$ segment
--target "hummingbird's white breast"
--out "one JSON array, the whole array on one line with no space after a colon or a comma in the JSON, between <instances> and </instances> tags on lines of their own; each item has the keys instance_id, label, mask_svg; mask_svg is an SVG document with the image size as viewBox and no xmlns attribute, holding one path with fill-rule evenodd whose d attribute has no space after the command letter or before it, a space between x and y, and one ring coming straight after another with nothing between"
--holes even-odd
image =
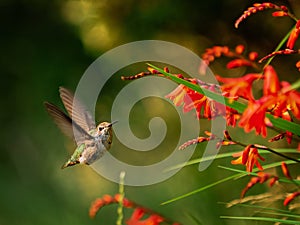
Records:
<instances>
[{"instance_id":1,"label":"hummingbird's white breast","mask_svg":"<svg viewBox=\"0 0 300 225\"><path fill-rule=\"evenodd\" d=\"M89 165L93 163L103 156L104 152L105 154L106 149L103 143L103 139L100 135L98 136L97 136L91 140L86 141L85 145L85 149L79 159L80 163L88 164Z\"/></svg>"}]
</instances>

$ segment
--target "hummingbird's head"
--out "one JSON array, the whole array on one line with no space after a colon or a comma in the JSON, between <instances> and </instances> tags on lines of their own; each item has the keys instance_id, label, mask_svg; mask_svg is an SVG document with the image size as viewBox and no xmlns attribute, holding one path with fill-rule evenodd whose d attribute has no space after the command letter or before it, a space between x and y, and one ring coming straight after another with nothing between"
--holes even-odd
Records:
<instances>
[{"instance_id":1,"label":"hummingbird's head","mask_svg":"<svg viewBox=\"0 0 300 225\"><path fill-rule=\"evenodd\" d=\"M116 123L118 121L115 121L111 123L107 122L104 122L100 123L97 127L97 134L100 135L112 135L112 125Z\"/></svg>"}]
</instances>

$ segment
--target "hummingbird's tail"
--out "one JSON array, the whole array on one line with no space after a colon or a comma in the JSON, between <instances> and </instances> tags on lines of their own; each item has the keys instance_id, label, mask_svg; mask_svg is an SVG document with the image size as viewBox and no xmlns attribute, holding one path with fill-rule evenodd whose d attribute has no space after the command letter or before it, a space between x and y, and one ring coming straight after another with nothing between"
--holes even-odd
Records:
<instances>
[{"instance_id":1,"label":"hummingbird's tail","mask_svg":"<svg viewBox=\"0 0 300 225\"><path fill-rule=\"evenodd\" d=\"M79 161L73 161L69 160L63 165L62 165L61 169L63 169L67 167L73 166L80 163Z\"/></svg>"}]
</instances>

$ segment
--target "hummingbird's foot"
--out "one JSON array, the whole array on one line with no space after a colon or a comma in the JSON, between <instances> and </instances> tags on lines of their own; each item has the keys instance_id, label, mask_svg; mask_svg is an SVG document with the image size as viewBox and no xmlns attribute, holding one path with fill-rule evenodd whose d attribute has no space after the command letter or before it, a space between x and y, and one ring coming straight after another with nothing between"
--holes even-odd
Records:
<instances>
[{"instance_id":1,"label":"hummingbird's foot","mask_svg":"<svg viewBox=\"0 0 300 225\"><path fill-rule=\"evenodd\" d=\"M69 161L65 163L61 168L62 169L66 168L67 167L73 166L80 163L79 161Z\"/></svg>"}]
</instances>

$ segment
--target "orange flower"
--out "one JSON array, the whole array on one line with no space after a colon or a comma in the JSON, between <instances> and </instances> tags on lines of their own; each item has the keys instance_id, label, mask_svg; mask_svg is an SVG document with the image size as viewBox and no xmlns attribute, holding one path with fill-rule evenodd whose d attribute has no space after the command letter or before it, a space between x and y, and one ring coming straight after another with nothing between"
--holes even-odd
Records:
<instances>
[{"instance_id":1,"label":"orange flower","mask_svg":"<svg viewBox=\"0 0 300 225\"><path fill-rule=\"evenodd\" d=\"M134 208L133 214L131 216L126 222L127 225L158 225L164 222L167 224L177 225L181 225L180 224L162 216L151 210L139 205L132 201L122 197L120 194L115 194L115 196L107 195L105 195L101 198L96 199L92 204L90 208L89 214L91 218L94 218L99 210L103 207L107 205L120 203L120 201L123 201L123 207L126 208ZM148 218L142 220L142 219L145 215L149 215Z\"/></svg>"},{"instance_id":2,"label":"orange flower","mask_svg":"<svg viewBox=\"0 0 300 225\"><path fill-rule=\"evenodd\" d=\"M286 46L288 47L286 48L293 49L294 47L295 43L299 36L300 32L300 20L298 20L295 27L291 33L288 40Z\"/></svg>"},{"instance_id":3,"label":"orange flower","mask_svg":"<svg viewBox=\"0 0 300 225\"><path fill-rule=\"evenodd\" d=\"M300 59L298 62L297 60L296 67L300 72Z\"/></svg>"},{"instance_id":4,"label":"orange flower","mask_svg":"<svg viewBox=\"0 0 300 225\"><path fill-rule=\"evenodd\" d=\"M241 115L238 112L238 111L228 107L226 107L226 122L228 126L230 126L235 127L236 125L237 120L240 119Z\"/></svg>"},{"instance_id":5,"label":"orange flower","mask_svg":"<svg viewBox=\"0 0 300 225\"><path fill-rule=\"evenodd\" d=\"M278 177L272 175L267 173L262 172L258 172L256 177L252 177L246 186L242 191L241 196L241 198L243 198L248 190L252 188L255 184L259 183L262 184L269 180L270 180L270 182L269 184L271 188L278 179Z\"/></svg>"},{"instance_id":6,"label":"orange flower","mask_svg":"<svg viewBox=\"0 0 300 225\"><path fill-rule=\"evenodd\" d=\"M266 95L273 95L277 94L280 89L280 85L278 77L276 72L272 66L268 65L264 70L264 77L263 94Z\"/></svg>"},{"instance_id":7,"label":"orange flower","mask_svg":"<svg viewBox=\"0 0 300 225\"><path fill-rule=\"evenodd\" d=\"M246 10L244 12L236 21L235 24L235 26L237 29L240 23L241 22L251 15L257 13L258 11L262 11L268 9L274 9L288 13L288 11L287 7L283 6L279 6L272 3L266 2L262 3L254 3L252 7L250 7ZM279 13L276 13L272 16L278 16ZM287 14L288 16L290 15L288 14Z\"/></svg>"},{"instance_id":8,"label":"orange flower","mask_svg":"<svg viewBox=\"0 0 300 225\"><path fill-rule=\"evenodd\" d=\"M249 100L254 100L252 93L252 84L255 80L259 79L263 76L262 75L257 73L252 73L254 74L248 74L242 77L236 78L224 78L219 76L215 76L219 82L225 83L222 85L222 89L224 92L228 92L230 97L235 97L237 96L242 97Z\"/></svg>"},{"instance_id":9,"label":"orange flower","mask_svg":"<svg viewBox=\"0 0 300 225\"><path fill-rule=\"evenodd\" d=\"M245 48L245 46L241 44L239 46L238 44L235 48L235 52L240 55L241 54L244 52Z\"/></svg>"},{"instance_id":10,"label":"orange flower","mask_svg":"<svg viewBox=\"0 0 300 225\"><path fill-rule=\"evenodd\" d=\"M278 106L279 108L283 108L286 110L282 110L282 113L278 115L278 112L276 115L284 117L282 114L283 114L289 110L292 112L297 119L300 119L300 93L295 90L291 89L290 88L290 84L287 82L281 82L282 89L281 90L279 94L278 99L282 101L278 101Z\"/></svg>"},{"instance_id":11,"label":"orange flower","mask_svg":"<svg viewBox=\"0 0 300 225\"><path fill-rule=\"evenodd\" d=\"M118 202L116 200L116 199L109 195L105 195L101 198L99 198L94 201L91 206L89 212L90 217L93 218L95 217L97 213L103 206L107 205Z\"/></svg>"},{"instance_id":12,"label":"orange flower","mask_svg":"<svg viewBox=\"0 0 300 225\"><path fill-rule=\"evenodd\" d=\"M168 98L173 101L173 102L175 106L179 106L182 105L184 97L187 93L188 88L185 86L181 84L179 86L170 93L164 97Z\"/></svg>"},{"instance_id":13,"label":"orange flower","mask_svg":"<svg viewBox=\"0 0 300 225\"><path fill-rule=\"evenodd\" d=\"M178 87L169 94L164 97L168 98L173 101L173 102L175 106L179 106L183 105L183 112L188 112L194 109L196 110L197 117L199 120L202 116L203 117L210 119L215 117L219 115L226 115L224 114L226 113L221 110L226 108L222 105L222 104L215 101L211 100L204 95L195 91L190 89L187 87L183 85L179 85ZM195 79L190 79L190 82L197 84L197 80ZM212 91L214 92L213 87L207 87Z\"/></svg>"},{"instance_id":14,"label":"orange flower","mask_svg":"<svg viewBox=\"0 0 300 225\"><path fill-rule=\"evenodd\" d=\"M250 66L248 67L252 66L252 63L249 61L245 59L234 59L227 63L227 67L228 69L232 69L244 66Z\"/></svg>"},{"instance_id":15,"label":"orange flower","mask_svg":"<svg viewBox=\"0 0 300 225\"><path fill-rule=\"evenodd\" d=\"M259 159L263 161L265 160L258 152L257 148L252 147L252 145L247 145L244 150L241 152L233 155L233 157L239 157L238 159L234 160L231 161L232 164L241 164L246 166L246 171L251 173L254 166L255 165L259 170L263 170L263 169L258 160Z\"/></svg>"},{"instance_id":16,"label":"orange flower","mask_svg":"<svg viewBox=\"0 0 300 225\"><path fill-rule=\"evenodd\" d=\"M276 72L272 66L267 66L264 71L264 78L263 95L259 100L249 101L248 106L243 113L239 122L239 126L244 127L245 132L248 132L255 128L256 134L260 134L266 138L266 125L271 126L273 125L270 122L265 116L266 112L271 112L275 116L280 117L291 122L291 118L288 111L290 111L294 114L296 118L300 119L300 93L294 90L290 89L290 84L287 82L279 82L278 77ZM288 132L286 134L287 142L291 142L292 133Z\"/></svg>"},{"instance_id":17,"label":"orange flower","mask_svg":"<svg viewBox=\"0 0 300 225\"><path fill-rule=\"evenodd\" d=\"M263 96L261 99L253 101L254 102L249 101L248 106L243 113L239 122L239 126L244 128L245 132L249 132L253 129L257 130L256 131L256 134L260 134L264 137L266 137L266 126L269 122L265 117L266 112L269 106L270 105L274 104L276 100L271 96Z\"/></svg>"},{"instance_id":18,"label":"orange flower","mask_svg":"<svg viewBox=\"0 0 300 225\"><path fill-rule=\"evenodd\" d=\"M256 52L250 52L248 56L249 60L253 61L257 60L258 56L258 53Z\"/></svg>"},{"instance_id":19,"label":"orange flower","mask_svg":"<svg viewBox=\"0 0 300 225\"><path fill-rule=\"evenodd\" d=\"M279 178L275 176L276 177L272 177L270 180L269 186L272 187L276 182Z\"/></svg>"},{"instance_id":20,"label":"orange flower","mask_svg":"<svg viewBox=\"0 0 300 225\"><path fill-rule=\"evenodd\" d=\"M289 16L288 15L288 13L284 11L275 11L277 12L273 12L272 15L272 16L277 17Z\"/></svg>"},{"instance_id":21,"label":"orange flower","mask_svg":"<svg viewBox=\"0 0 300 225\"><path fill-rule=\"evenodd\" d=\"M220 138L207 131L205 131L205 134L209 137L205 137L201 136L197 138L190 140L186 142L179 147L179 150L182 150L188 147L188 146L204 142L213 140L217 140L217 144L216 142L217 147L221 145L232 145L236 143L232 141L228 138L230 137L227 131L224 132L224 136L225 136L227 140Z\"/></svg>"},{"instance_id":22,"label":"orange flower","mask_svg":"<svg viewBox=\"0 0 300 225\"><path fill-rule=\"evenodd\" d=\"M290 115L289 115L288 111L292 112L296 118L300 119L300 93L295 90L291 89L291 85L287 82L284 81L280 83L279 82L277 74L272 66L267 66L264 72L264 91L263 89L264 96L273 96L266 104L270 106L269 107L274 115L285 119L291 121Z\"/></svg>"},{"instance_id":23,"label":"orange flower","mask_svg":"<svg viewBox=\"0 0 300 225\"><path fill-rule=\"evenodd\" d=\"M286 163L284 162L281 163L281 168L283 173L288 179L292 179L291 174L290 176L289 170Z\"/></svg>"},{"instance_id":24,"label":"orange flower","mask_svg":"<svg viewBox=\"0 0 300 225\"><path fill-rule=\"evenodd\" d=\"M300 192L298 191L293 193L292 193L287 196L284 201L284 206L286 206L295 198L300 195Z\"/></svg>"},{"instance_id":25,"label":"orange flower","mask_svg":"<svg viewBox=\"0 0 300 225\"><path fill-rule=\"evenodd\" d=\"M145 213L143 209L141 208L136 208L131 216L126 222L127 225L158 225L165 220L160 216L155 214L150 215L147 219L141 220Z\"/></svg>"}]
</instances>

